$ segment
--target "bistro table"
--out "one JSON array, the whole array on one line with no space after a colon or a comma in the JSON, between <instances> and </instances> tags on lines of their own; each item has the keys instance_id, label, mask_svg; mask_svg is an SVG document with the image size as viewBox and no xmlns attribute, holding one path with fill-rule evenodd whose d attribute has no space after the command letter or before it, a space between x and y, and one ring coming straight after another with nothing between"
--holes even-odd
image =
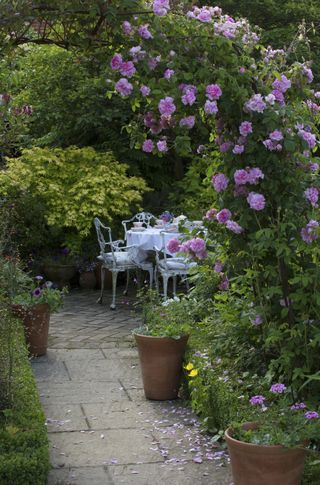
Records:
<instances>
[{"instance_id":1,"label":"bistro table","mask_svg":"<svg viewBox=\"0 0 320 485\"><path fill-rule=\"evenodd\" d=\"M127 231L127 245L129 246L133 245L138 247L140 249L148 251L152 250L153 251L156 246L159 250L163 249L163 236L164 240L165 246L170 239L175 238L179 238L179 236L183 236L177 231L171 231L164 228L160 229L152 227L143 229L141 228L132 229ZM166 254L171 254L166 248ZM164 232L164 234L161 233Z\"/></svg>"}]
</instances>

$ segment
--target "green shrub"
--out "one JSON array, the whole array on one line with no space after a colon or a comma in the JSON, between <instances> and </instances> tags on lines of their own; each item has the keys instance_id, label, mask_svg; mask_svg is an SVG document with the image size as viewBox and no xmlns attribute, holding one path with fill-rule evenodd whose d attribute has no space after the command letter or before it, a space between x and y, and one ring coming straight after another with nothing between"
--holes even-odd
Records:
<instances>
[{"instance_id":1,"label":"green shrub","mask_svg":"<svg viewBox=\"0 0 320 485\"><path fill-rule=\"evenodd\" d=\"M0 485L45 485L49 468L49 460L47 431L45 425L45 417L41 407L33 375L28 358L22 327L20 321L15 321L15 330L12 344L14 352L14 359L12 371L12 397L13 405L0 413Z\"/></svg>"}]
</instances>

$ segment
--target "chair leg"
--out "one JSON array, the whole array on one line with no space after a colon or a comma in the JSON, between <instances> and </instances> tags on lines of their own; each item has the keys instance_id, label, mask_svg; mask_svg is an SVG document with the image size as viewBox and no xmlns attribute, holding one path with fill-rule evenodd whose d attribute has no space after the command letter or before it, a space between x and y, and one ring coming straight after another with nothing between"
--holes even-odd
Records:
<instances>
[{"instance_id":1,"label":"chair leg","mask_svg":"<svg viewBox=\"0 0 320 485\"><path fill-rule=\"evenodd\" d=\"M189 282L188 279L188 275L185 276L186 287L188 292L189 292L190 288Z\"/></svg>"},{"instance_id":2,"label":"chair leg","mask_svg":"<svg viewBox=\"0 0 320 485\"><path fill-rule=\"evenodd\" d=\"M176 297L176 293L177 281L177 276L173 276L173 296Z\"/></svg>"},{"instance_id":3,"label":"chair leg","mask_svg":"<svg viewBox=\"0 0 320 485\"><path fill-rule=\"evenodd\" d=\"M163 285L164 295L164 299L167 300L167 295L168 281L169 277L165 275L161 275L163 276Z\"/></svg>"},{"instance_id":4,"label":"chair leg","mask_svg":"<svg viewBox=\"0 0 320 485\"><path fill-rule=\"evenodd\" d=\"M117 281L118 271L112 271L112 302L110 306L111 311L116 309L116 289Z\"/></svg>"},{"instance_id":5,"label":"chair leg","mask_svg":"<svg viewBox=\"0 0 320 485\"><path fill-rule=\"evenodd\" d=\"M152 289L153 283L153 277L154 271L152 267L150 270L149 268L149 278L150 276L149 280L150 279L149 283L150 285L150 289Z\"/></svg>"},{"instance_id":6,"label":"chair leg","mask_svg":"<svg viewBox=\"0 0 320 485\"><path fill-rule=\"evenodd\" d=\"M127 295L128 293L129 280L130 274L129 270L127 270L126 277L126 283L125 292L124 290L123 295Z\"/></svg>"},{"instance_id":7,"label":"chair leg","mask_svg":"<svg viewBox=\"0 0 320 485\"><path fill-rule=\"evenodd\" d=\"M102 265L101 267L101 288L100 295L97 301L97 303L98 303L102 304L103 296L104 287L105 275L105 269Z\"/></svg>"},{"instance_id":8,"label":"chair leg","mask_svg":"<svg viewBox=\"0 0 320 485\"><path fill-rule=\"evenodd\" d=\"M154 272L154 278L155 288L157 292L158 294L159 292L159 287L158 276L157 267L156 265Z\"/></svg>"}]
</instances>

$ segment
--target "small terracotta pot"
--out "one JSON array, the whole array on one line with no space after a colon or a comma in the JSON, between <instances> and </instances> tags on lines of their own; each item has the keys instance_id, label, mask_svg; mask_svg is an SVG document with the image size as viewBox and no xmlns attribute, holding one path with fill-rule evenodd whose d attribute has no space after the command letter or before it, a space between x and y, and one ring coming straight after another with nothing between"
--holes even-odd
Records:
<instances>
[{"instance_id":1,"label":"small terracotta pot","mask_svg":"<svg viewBox=\"0 0 320 485\"><path fill-rule=\"evenodd\" d=\"M21 318L23 322L26 341L30 355L39 356L46 354L47 349L50 315L50 306L46 303L41 303L28 308L18 305L13 305L13 310L14 314Z\"/></svg>"},{"instance_id":2,"label":"small terracotta pot","mask_svg":"<svg viewBox=\"0 0 320 485\"><path fill-rule=\"evenodd\" d=\"M227 442L230 456L234 485L300 485L301 483L306 452L302 449L296 448L286 448L282 446L272 446L258 445L242 442L237 440L232 437L232 431L230 428L225 431L225 438ZM246 429L253 429L257 427L257 423L245 423Z\"/></svg>"},{"instance_id":3,"label":"small terracotta pot","mask_svg":"<svg viewBox=\"0 0 320 485\"><path fill-rule=\"evenodd\" d=\"M154 400L169 400L176 399L178 395L182 369L182 362L189 335L183 336L179 339L163 337L156 337L134 334L138 349L144 388L146 398Z\"/></svg>"},{"instance_id":4,"label":"small terracotta pot","mask_svg":"<svg viewBox=\"0 0 320 485\"><path fill-rule=\"evenodd\" d=\"M96 286L96 277L94 272L92 271L85 271L87 272L82 272L79 277L79 284L81 288L86 289L94 289Z\"/></svg>"}]
</instances>

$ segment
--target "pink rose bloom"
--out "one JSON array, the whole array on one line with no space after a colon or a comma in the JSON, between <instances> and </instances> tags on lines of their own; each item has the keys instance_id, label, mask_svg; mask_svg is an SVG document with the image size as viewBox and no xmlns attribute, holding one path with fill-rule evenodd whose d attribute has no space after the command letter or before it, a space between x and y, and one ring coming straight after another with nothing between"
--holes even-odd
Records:
<instances>
[{"instance_id":1,"label":"pink rose bloom","mask_svg":"<svg viewBox=\"0 0 320 485\"><path fill-rule=\"evenodd\" d=\"M222 291L227 291L229 288L229 281L226 275L224 274L222 274L222 278L220 284L219 283L218 288Z\"/></svg>"},{"instance_id":2,"label":"pink rose bloom","mask_svg":"<svg viewBox=\"0 0 320 485\"><path fill-rule=\"evenodd\" d=\"M216 215L218 211L216 209L212 208L210 209L206 212L205 219L210 220L214 220Z\"/></svg>"},{"instance_id":3,"label":"pink rose bloom","mask_svg":"<svg viewBox=\"0 0 320 485\"><path fill-rule=\"evenodd\" d=\"M119 70L120 67L123 61L122 56L119 54L115 54L111 60L110 65L113 70Z\"/></svg>"},{"instance_id":4,"label":"pink rose bloom","mask_svg":"<svg viewBox=\"0 0 320 485\"><path fill-rule=\"evenodd\" d=\"M301 230L301 236L304 242L310 244L316 240L317 240L319 236L318 233L319 223L315 220L310 220L306 226L306 227Z\"/></svg>"},{"instance_id":5,"label":"pink rose bloom","mask_svg":"<svg viewBox=\"0 0 320 485\"><path fill-rule=\"evenodd\" d=\"M244 146L242 145L235 145L233 149L233 153L236 154L242 154L244 151Z\"/></svg>"},{"instance_id":6,"label":"pink rose bloom","mask_svg":"<svg viewBox=\"0 0 320 485\"><path fill-rule=\"evenodd\" d=\"M263 210L265 206L265 197L261 194L259 194L254 192L250 192L248 195L247 200L251 209L253 209L257 211Z\"/></svg>"},{"instance_id":7,"label":"pink rose bloom","mask_svg":"<svg viewBox=\"0 0 320 485\"><path fill-rule=\"evenodd\" d=\"M241 123L239 129L240 134L245 137L249 134L251 134L253 131L252 127L252 123L247 121L245 121Z\"/></svg>"},{"instance_id":8,"label":"pink rose bloom","mask_svg":"<svg viewBox=\"0 0 320 485\"><path fill-rule=\"evenodd\" d=\"M154 145L153 141L150 139L148 139L144 141L142 148L143 151L147 153L151 153L153 151Z\"/></svg>"},{"instance_id":9,"label":"pink rose bloom","mask_svg":"<svg viewBox=\"0 0 320 485\"><path fill-rule=\"evenodd\" d=\"M208 100L205 102L204 109L207 114L216 114L218 111L218 109L216 101L210 101Z\"/></svg>"},{"instance_id":10,"label":"pink rose bloom","mask_svg":"<svg viewBox=\"0 0 320 485\"><path fill-rule=\"evenodd\" d=\"M153 11L155 15L160 16L165 16L170 8L169 0L154 0L153 5Z\"/></svg>"},{"instance_id":11,"label":"pink rose bloom","mask_svg":"<svg viewBox=\"0 0 320 485\"><path fill-rule=\"evenodd\" d=\"M192 129L194 127L195 121L195 116L187 116L189 117L182 118L179 123L180 128L181 127L185 127L189 129Z\"/></svg>"},{"instance_id":12,"label":"pink rose bloom","mask_svg":"<svg viewBox=\"0 0 320 485\"><path fill-rule=\"evenodd\" d=\"M166 246L167 250L171 253L177 253L179 251L180 247L180 242L175 238L172 239L168 241Z\"/></svg>"},{"instance_id":13,"label":"pink rose bloom","mask_svg":"<svg viewBox=\"0 0 320 485\"><path fill-rule=\"evenodd\" d=\"M219 273L221 273L223 269L223 264L222 262L218 260L218 262L217 260L214 266L214 272Z\"/></svg>"},{"instance_id":14,"label":"pink rose bloom","mask_svg":"<svg viewBox=\"0 0 320 485\"><path fill-rule=\"evenodd\" d=\"M159 152L166 152L168 151L167 142L166 140L161 140L157 142L157 147Z\"/></svg>"},{"instance_id":15,"label":"pink rose bloom","mask_svg":"<svg viewBox=\"0 0 320 485\"><path fill-rule=\"evenodd\" d=\"M273 141L281 141L283 139L283 135L281 131L279 130L274 130L273 132L269 134L269 138Z\"/></svg>"},{"instance_id":16,"label":"pink rose bloom","mask_svg":"<svg viewBox=\"0 0 320 485\"><path fill-rule=\"evenodd\" d=\"M222 94L222 91L219 85L217 84L211 84L206 87L206 96L211 100L216 100L220 98Z\"/></svg>"},{"instance_id":17,"label":"pink rose bloom","mask_svg":"<svg viewBox=\"0 0 320 485\"><path fill-rule=\"evenodd\" d=\"M164 73L164 78L169 80L175 73L175 71L171 69L166 69Z\"/></svg>"},{"instance_id":18,"label":"pink rose bloom","mask_svg":"<svg viewBox=\"0 0 320 485\"><path fill-rule=\"evenodd\" d=\"M130 78L135 74L136 70L136 69L133 62L132 61L128 61L126 62L122 62L120 66L120 74L124 76Z\"/></svg>"},{"instance_id":19,"label":"pink rose bloom","mask_svg":"<svg viewBox=\"0 0 320 485\"><path fill-rule=\"evenodd\" d=\"M147 96L149 95L151 91L149 87L144 85L140 87L140 91L142 95L143 96Z\"/></svg>"},{"instance_id":20,"label":"pink rose bloom","mask_svg":"<svg viewBox=\"0 0 320 485\"><path fill-rule=\"evenodd\" d=\"M162 99L161 99L158 105L159 110L160 114L167 116L169 116L173 114L176 110L176 107L174 103L174 99L171 97L166 97Z\"/></svg>"},{"instance_id":21,"label":"pink rose bloom","mask_svg":"<svg viewBox=\"0 0 320 485\"><path fill-rule=\"evenodd\" d=\"M228 141L229 142L225 142L221 144L219 148L221 153L224 153L228 151L233 145L232 143Z\"/></svg>"},{"instance_id":22,"label":"pink rose bloom","mask_svg":"<svg viewBox=\"0 0 320 485\"><path fill-rule=\"evenodd\" d=\"M223 173L218 173L212 177L212 184L216 192L221 192L225 190L226 190L227 186L228 186L229 180Z\"/></svg>"},{"instance_id":23,"label":"pink rose bloom","mask_svg":"<svg viewBox=\"0 0 320 485\"><path fill-rule=\"evenodd\" d=\"M146 39L144 40L152 39L153 37L151 33L148 29L148 25L141 25L138 30L138 32L141 38Z\"/></svg>"},{"instance_id":24,"label":"pink rose bloom","mask_svg":"<svg viewBox=\"0 0 320 485\"><path fill-rule=\"evenodd\" d=\"M318 203L317 205L319 194L319 189L314 187L309 187L311 188L306 189L304 193L305 198L310 202L313 207L318 207Z\"/></svg>"},{"instance_id":25,"label":"pink rose bloom","mask_svg":"<svg viewBox=\"0 0 320 485\"><path fill-rule=\"evenodd\" d=\"M240 170L236 170L234 174L234 180L237 186L238 185L243 185L247 183L248 181L248 172L244 169L238 169Z\"/></svg>"},{"instance_id":26,"label":"pink rose bloom","mask_svg":"<svg viewBox=\"0 0 320 485\"><path fill-rule=\"evenodd\" d=\"M120 95L124 97L125 96L130 95L133 89L133 85L125 78L121 78L115 85L115 89L120 93Z\"/></svg>"},{"instance_id":27,"label":"pink rose bloom","mask_svg":"<svg viewBox=\"0 0 320 485\"><path fill-rule=\"evenodd\" d=\"M205 251L206 245L204 240L200 238L195 238L190 240L189 245L190 249L197 255L198 253L202 253Z\"/></svg>"},{"instance_id":28,"label":"pink rose bloom","mask_svg":"<svg viewBox=\"0 0 320 485\"><path fill-rule=\"evenodd\" d=\"M217 213L216 218L218 222L222 224L226 224L226 223L230 218L231 220L231 211L225 208L219 212Z\"/></svg>"},{"instance_id":29,"label":"pink rose bloom","mask_svg":"<svg viewBox=\"0 0 320 485\"><path fill-rule=\"evenodd\" d=\"M264 175L260 168L256 167L255 167L248 170L247 180L249 184L254 184L256 185L259 181L259 179L264 179Z\"/></svg>"},{"instance_id":30,"label":"pink rose bloom","mask_svg":"<svg viewBox=\"0 0 320 485\"><path fill-rule=\"evenodd\" d=\"M130 23L131 22L125 21L124 21L122 25L123 32L127 35L130 35L133 31L133 29Z\"/></svg>"},{"instance_id":31,"label":"pink rose bloom","mask_svg":"<svg viewBox=\"0 0 320 485\"><path fill-rule=\"evenodd\" d=\"M226 228L230 230L236 234L239 234L243 232L243 229L239 224L234 221L230 220L229 219L226 223Z\"/></svg>"},{"instance_id":32,"label":"pink rose bloom","mask_svg":"<svg viewBox=\"0 0 320 485\"><path fill-rule=\"evenodd\" d=\"M277 79L272 83L272 87L276 90L280 91L281 93L285 93L291 86L291 82L283 73L281 76L281 79Z\"/></svg>"}]
</instances>

